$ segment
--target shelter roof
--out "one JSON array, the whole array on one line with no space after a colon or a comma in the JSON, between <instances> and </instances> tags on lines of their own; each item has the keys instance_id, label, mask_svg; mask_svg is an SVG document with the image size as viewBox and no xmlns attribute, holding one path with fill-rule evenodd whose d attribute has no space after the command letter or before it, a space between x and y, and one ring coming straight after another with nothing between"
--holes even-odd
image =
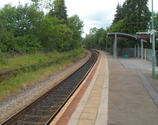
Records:
<instances>
[{"instance_id":1,"label":"shelter roof","mask_svg":"<svg viewBox=\"0 0 158 125\"><path fill-rule=\"evenodd\" d=\"M136 42L141 42L141 39L140 38L136 38L138 37L130 34L117 32L112 32L114 33L108 33L107 35L112 37L116 37L115 36L116 33L117 37L122 37L127 38ZM147 42L148 41L142 40L143 42Z\"/></svg>"}]
</instances>

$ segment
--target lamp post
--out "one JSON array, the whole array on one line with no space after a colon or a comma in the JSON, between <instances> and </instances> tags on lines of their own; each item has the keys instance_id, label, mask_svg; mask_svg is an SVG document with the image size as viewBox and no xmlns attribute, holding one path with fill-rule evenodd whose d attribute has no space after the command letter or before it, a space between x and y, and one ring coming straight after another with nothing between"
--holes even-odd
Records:
<instances>
[{"instance_id":1,"label":"lamp post","mask_svg":"<svg viewBox=\"0 0 158 125\"><path fill-rule=\"evenodd\" d=\"M152 43L152 77L155 78L155 37L154 24L154 18L153 5L153 0L152 1L152 36L153 34Z\"/></svg>"}]
</instances>

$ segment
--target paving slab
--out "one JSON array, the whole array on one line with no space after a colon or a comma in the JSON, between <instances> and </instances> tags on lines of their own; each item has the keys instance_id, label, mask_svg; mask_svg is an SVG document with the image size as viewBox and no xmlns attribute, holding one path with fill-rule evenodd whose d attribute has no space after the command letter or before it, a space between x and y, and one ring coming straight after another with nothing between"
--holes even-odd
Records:
<instances>
[{"instance_id":1,"label":"paving slab","mask_svg":"<svg viewBox=\"0 0 158 125\"><path fill-rule=\"evenodd\" d=\"M131 57L133 58L118 58L118 61L126 68L142 69L144 69L152 71L152 62L151 61L138 58ZM155 66L155 71L158 72L158 66Z\"/></svg>"},{"instance_id":2,"label":"paving slab","mask_svg":"<svg viewBox=\"0 0 158 125\"><path fill-rule=\"evenodd\" d=\"M143 83L144 78L138 74L138 70L144 69L148 70L151 63L147 62L148 64L142 60L138 59L120 59L116 60L111 57L112 55L108 53L106 53L108 59L109 71L109 86L108 115L109 116L108 123L110 125L158 125L158 110L154 102L150 96L148 92L144 86ZM140 61L142 63L136 63ZM148 81L147 84L151 84Z\"/></svg>"},{"instance_id":3,"label":"paving slab","mask_svg":"<svg viewBox=\"0 0 158 125\"><path fill-rule=\"evenodd\" d=\"M74 125L72 124L81 125L107 125L108 115L108 91L109 81L108 83L109 76L108 65L107 60L104 53L101 51L100 50L101 58L101 59L98 67L94 77L91 83L92 87L90 86L88 87L92 88L86 91L87 92L89 93L89 97L86 97L87 98L87 101L85 105L82 105L83 107L83 111L79 114L78 114L78 118L76 123L74 123L73 115L74 116L76 116L77 115L77 111L76 113L75 111L71 118L69 122L68 121L68 125ZM77 108L81 106L82 103L82 100L81 100ZM83 98L85 98L85 97L84 95Z\"/></svg>"}]
</instances>

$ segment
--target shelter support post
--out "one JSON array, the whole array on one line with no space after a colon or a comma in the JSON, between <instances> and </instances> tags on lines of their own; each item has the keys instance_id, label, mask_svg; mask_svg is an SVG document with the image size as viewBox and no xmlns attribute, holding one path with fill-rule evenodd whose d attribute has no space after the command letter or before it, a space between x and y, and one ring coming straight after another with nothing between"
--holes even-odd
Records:
<instances>
[{"instance_id":1,"label":"shelter support post","mask_svg":"<svg viewBox=\"0 0 158 125\"><path fill-rule=\"evenodd\" d=\"M137 45L137 58L139 58L139 42Z\"/></svg>"},{"instance_id":2,"label":"shelter support post","mask_svg":"<svg viewBox=\"0 0 158 125\"><path fill-rule=\"evenodd\" d=\"M114 59L117 59L117 34L115 32L115 35L113 47L113 51Z\"/></svg>"},{"instance_id":3,"label":"shelter support post","mask_svg":"<svg viewBox=\"0 0 158 125\"><path fill-rule=\"evenodd\" d=\"M141 59L143 59L144 52L143 54L144 51L143 50L143 40L141 40Z\"/></svg>"},{"instance_id":4,"label":"shelter support post","mask_svg":"<svg viewBox=\"0 0 158 125\"><path fill-rule=\"evenodd\" d=\"M136 52L137 52L136 48L136 44L134 44L134 57L136 57Z\"/></svg>"},{"instance_id":5,"label":"shelter support post","mask_svg":"<svg viewBox=\"0 0 158 125\"><path fill-rule=\"evenodd\" d=\"M107 38L106 40L106 53L107 51Z\"/></svg>"}]
</instances>

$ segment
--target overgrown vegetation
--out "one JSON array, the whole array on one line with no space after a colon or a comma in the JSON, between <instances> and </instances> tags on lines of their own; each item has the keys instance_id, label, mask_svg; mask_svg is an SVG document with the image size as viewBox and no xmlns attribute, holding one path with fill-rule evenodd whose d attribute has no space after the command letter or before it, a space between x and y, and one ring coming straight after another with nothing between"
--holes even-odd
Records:
<instances>
[{"instance_id":1,"label":"overgrown vegetation","mask_svg":"<svg viewBox=\"0 0 158 125\"><path fill-rule=\"evenodd\" d=\"M83 32L83 21L77 16L79 15L74 15L70 17L67 16L67 12L64 0L51 0L47 1L39 0L32 0L32 3L23 5L19 4L17 7L10 4L5 5L0 11L0 51L3 53L33 53L40 50L45 51L58 51L62 52L69 51L74 49L78 49L80 46L81 36ZM45 15L44 9L46 9L47 13Z\"/></svg>"},{"instance_id":2,"label":"overgrown vegetation","mask_svg":"<svg viewBox=\"0 0 158 125\"><path fill-rule=\"evenodd\" d=\"M19 68L27 65L38 64L42 64L48 62L54 61L60 59L61 59L67 56L70 56L69 52L70 54L73 51L66 52L59 52L55 51L53 52L44 53L42 52L38 52L31 54L26 54L21 56L17 55L19 56L15 56L8 58L7 59L5 55L3 58L3 59L5 63L0 63L0 70L4 70L14 68ZM75 49L77 50L73 50L74 54L72 54L76 56L78 54L78 50L79 52L83 49Z\"/></svg>"},{"instance_id":3,"label":"overgrown vegetation","mask_svg":"<svg viewBox=\"0 0 158 125\"><path fill-rule=\"evenodd\" d=\"M107 40L106 37L107 39L107 31L102 28L98 29L95 27L90 29L90 34L87 34L85 39L83 39L82 43L83 41L83 44L87 47L85 48L91 49L89 48L94 48L105 49Z\"/></svg>"},{"instance_id":4,"label":"overgrown vegetation","mask_svg":"<svg viewBox=\"0 0 158 125\"><path fill-rule=\"evenodd\" d=\"M56 52L45 54L40 55L42 56L37 56L41 53L37 53L33 55L22 56L20 57L15 57L14 60L21 60L21 64L25 65L25 67L17 73L16 76L12 76L8 78L10 79L6 79L0 82L0 100L1 100L6 97L7 97L16 93L21 89L25 89L27 86L31 86L35 85L36 82L44 80L48 76L53 74L64 68L66 66L71 63L75 60L84 56L84 54L85 54L83 49L79 49L77 50L68 52L60 53ZM36 63L36 65L39 65L44 62L56 60L58 59L62 59L61 60L47 66L41 67L32 67L36 69L30 70L32 69L27 65L29 64ZM24 64L23 62L26 58L27 62L27 63ZM27 71L25 68L28 68ZM34 58L33 60L32 62L32 58ZM17 66L15 63L15 67ZM76 56L71 56L74 55ZM42 59L47 59L45 60ZM41 60L43 61L42 63ZM29 71L31 70L31 72Z\"/></svg>"},{"instance_id":5,"label":"overgrown vegetation","mask_svg":"<svg viewBox=\"0 0 158 125\"><path fill-rule=\"evenodd\" d=\"M16 69L14 71L5 75L0 78L0 100L4 97L15 93L25 86L32 85L36 82L44 79L48 76L57 71L69 64L76 59L83 57L85 51L81 48L81 44L83 29L83 22L78 15L74 15L68 18L67 11L64 0L31 0L32 2L24 5L20 4L20 2L18 6L13 6L10 4L6 4L0 11L0 70Z\"/></svg>"}]
</instances>

